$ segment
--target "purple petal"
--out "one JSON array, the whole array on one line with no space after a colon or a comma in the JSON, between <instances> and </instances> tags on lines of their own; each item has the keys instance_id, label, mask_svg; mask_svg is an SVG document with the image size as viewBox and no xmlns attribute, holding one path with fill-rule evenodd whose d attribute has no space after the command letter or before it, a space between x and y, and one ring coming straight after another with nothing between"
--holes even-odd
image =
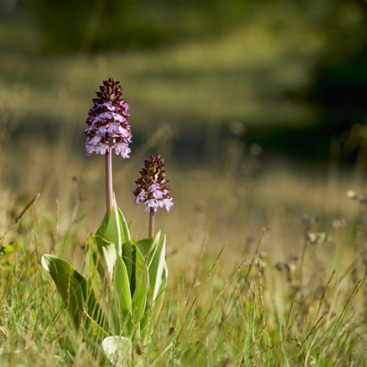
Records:
<instances>
[{"instance_id":1,"label":"purple petal","mask_svg":"<svg viewBox=\"0 0 367 367\"><path fill-rule=\"evenodd\" d=\"M129 154L131 151L131 150L126 143L119 143L114 146L115 151L115 154L120 155L121 155L121 157L125 159L126 158L130 158Z\"/></svg>"}]
</instances>

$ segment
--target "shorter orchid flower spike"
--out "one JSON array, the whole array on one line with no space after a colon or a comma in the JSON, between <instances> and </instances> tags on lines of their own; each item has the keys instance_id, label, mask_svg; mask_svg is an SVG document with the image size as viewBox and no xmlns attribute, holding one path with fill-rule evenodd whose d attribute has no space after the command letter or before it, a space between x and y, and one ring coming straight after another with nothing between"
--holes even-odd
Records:
<instances>
[{"instance_id":1,"label":"shorter orchid flower spike","mask_svg":"<svg viewBox=\"0 0 367 367\"><path fill-rule=\"evenodd\" d=\"M93 153L105 155L108 150L114 150L117 155L121 155L122 158L128 158L131 151L129 147L132 137L130 127L128 123L130 115L126 111L130 108L122 96L122 90L119 82L111 78L102 82L104 86L100 86L100 91L96 93L98 98L93 99L94 106L89 111L86 121L88 127L84 130L87 136L86 147L86 155L89 156Z\"/></svg>"},{"instance_id":2,"label":"shorter orchid flower spike","mask_svg":"<svg viewBox=\"0 0 367 367\"><path fill-rule=\"evenodd\" d=\"M151 208L155 213L160 208L166 208L168 213L174 204L169 194L170 188L167 184L169 182L166 178L166 174L164 170L164 160L158 155L152 155L149 160L145 160L145 167L140 171L141 177L136 181L137 187L134 192L135 198L135 204L137 205L142 201L147 207L145 211L151 211Z\"/></svg>"}]
</instances>

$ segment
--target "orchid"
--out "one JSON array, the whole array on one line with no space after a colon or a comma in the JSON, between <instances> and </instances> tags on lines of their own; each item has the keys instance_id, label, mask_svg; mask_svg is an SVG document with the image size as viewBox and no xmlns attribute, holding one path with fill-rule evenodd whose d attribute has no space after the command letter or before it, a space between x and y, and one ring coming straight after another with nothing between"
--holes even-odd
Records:
<instances>
[{"instance_id":1,"label":"orchid","mask_svg":"<svg viewBox=\"0 0 367 367\"><path fill-rule=\"evenodd\" d=\"M120 83L112 78L104 81L88 114L86 133L87 137L86 148L87 157L94 153L106 156L106 214L95 234L87 239L88 252L83 273L78 272L67 262L53 255L46 254L42 258L42 265L50 274L64 302L76 331L83 333L85 338L92 345L97 341L101 343L106 356L113 363L117 363L121 366L130 366L133 356L133 343L148 344L163 303L167 281L168 272L165 260L166 237L159 232L146 239L132 241L125 217L117 206L112 183L112 151L123 158L128 158L131 151L129 145L132 140L127 103L121 98L122 94ZM173 204L165 176L163 161L159 156L152 156L150 161L146 161L146 174L138 182L135 203L144 202L151 214L164 207L168 212Z\"/></svg>"},{"instance_id":2,"label":"orchid","mask_svg":"<svg viewBox=\"0 0 367 367\"><path fill-rule=\"evenodd\" d=\"M149 237L154 237L154 215L158 208L165 208L168 213L174 204L169 194L170 190L170 186L167 185L169 181L167 180L164 168L164 160L158 155L152 155L149 161L145 160L145 167L140 171L141 177L136 182L137 187L134 192L135 198L135 204L137 205L141 202L147 206L145 210L150 213L149 226Z\"/></svg>"},{"instance_id":3,"label":"orchid","mask_svg":"<svg viewBox=\"0 0 367 367\"><path fill-rule=\"evenodd\" d=\"M132 141L131 128L128 123L130 115L127 111L129 107L125 100L121 98L122 94L120 83L112 78L104 81L102 86L100 86L100 91L96 93L98 98L93 99L94 105L90 110L86 122L88 126L84 131L87 136L86 147L86 155L89 156L93 153L105 155L110 150L115 150L115 154L120 155L123 159L128 158L131 151L128 144Z\"/></svg>"},{"instance_id":4,"label":"orchid","mask_svg":"<svg viewBox=\"0 0 367 367\"><path fill-rule=\"evenodd\" d=\"M160 208L166 208L168 213L174 204L169 194L170 188L167 184L169 182L166 178L164 167L164 160L158 155L155 156L151 156L149 161L145 160L145 168L140 171L141 177L136 181L137 187L133 194L136 196L135 203L137 205L141 202L147 205L146 211L153 209L155 213Z\"/></svg>"}]
</instances>

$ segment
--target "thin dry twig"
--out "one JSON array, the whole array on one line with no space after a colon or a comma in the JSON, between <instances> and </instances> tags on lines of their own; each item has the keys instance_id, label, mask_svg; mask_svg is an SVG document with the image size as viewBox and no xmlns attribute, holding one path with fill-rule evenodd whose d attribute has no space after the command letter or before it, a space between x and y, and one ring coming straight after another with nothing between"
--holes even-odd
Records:
<instances>
[{"instance_id":1,"label":"thin dry twig","mask_svg":"<svg viewBox=\"0 0 367 367\"><path fill-rule=\"evenodd\" d=\"M40 193L37 193L32 199L26 206L22 211L15 219L13 223L6 229L2 237L0 237L1 242L5 237L6 235L14 225L19 223L23 218L27 212L31 210L31 208L35 205L38 200L40 196Z\"/></svg>"}]
</instances>

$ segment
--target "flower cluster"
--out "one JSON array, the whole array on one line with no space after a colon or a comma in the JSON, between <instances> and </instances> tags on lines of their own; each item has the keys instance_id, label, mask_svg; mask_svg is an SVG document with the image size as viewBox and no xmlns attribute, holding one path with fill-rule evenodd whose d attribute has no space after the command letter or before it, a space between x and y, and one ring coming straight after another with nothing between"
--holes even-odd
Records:
<instances>
[{"instance_id":1,"label":"flower cluster","mask_svg":"<svg viewBox=\"0 0 367 367\"><path fill-rule=\"evenodd\" d=\"M164 170L164 160L158 155L152 155L149 161L145 160L145 167L140 171L141 177L136 181L137 187L134 193L135 197L135 204L138 205L140 201L147 205L146 211L154 210L155 213L160 208L166 208L168 213L174 204L169 194L170 188L167 184L166 174Z\"/></svg>"},{"instance_id":2,"label":"flower cluster","mask_svg":"<svg viewBox=\"0 0 367 367\"><path fill-rule=\"evenodd\" d=\"M122 94L120 83L111 78L103 82L103 86L100 86L100 92L96 93L98 98L93 99L94 106L90 110L86 122L88 126L84 131L87 136L86 147L86 155L89 156L93 153L100 154L105 154L109 149L114 150L117 155L121 155L122 158L128 158L131 151L129 147L132 137L130 127L128 123L130 115L126 111L130 108L125 100L121 98Z\"/></svg>"}]
</instances>

